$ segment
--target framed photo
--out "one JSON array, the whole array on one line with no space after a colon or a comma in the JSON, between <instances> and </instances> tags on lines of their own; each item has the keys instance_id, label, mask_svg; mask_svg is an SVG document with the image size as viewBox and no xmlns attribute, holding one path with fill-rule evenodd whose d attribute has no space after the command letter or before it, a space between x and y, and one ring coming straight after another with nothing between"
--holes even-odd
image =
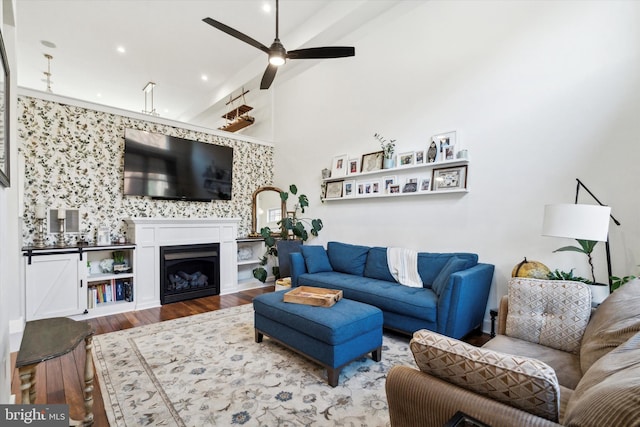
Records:
<instances>
[{"instance_id":1,"label":"framed photo","mask_svg":"<svg viewBox=\"0 0 640 427\"><path fill-rule=\"evenodd\" d=\"M373 194L373 183L371 182L365 182L364 185L364 195L368 195L366 196Z\"/></svg>"},{"instance_id":2,"label":"framed photo","mask_svg":"<svg viewBox=\"0 0 640 427\"><path fill-rule=\"evenodd\" d=\"M360 172L360 159L349 159L348 162L347 174L355 174Z\"/></svg>"},{"instance_id":3,"label":"framed photo","mask_svg":"<svg viewBox=\"0 0 640 427\"><path fill-rule=\"evenodd\" d=\"M394 184L394 185L389 186L389 193L392 194L399 194L400 192L400 187L398 184Z\"/></svg>"},{"instance_id":4,"label":"framed photo","mask_svg":"<svg viewBox=\"0 0 640 427\"><path fill-rule=\"evenodd\" d=\"M382 182L382 189L383 193L387 194L390 193L390 186L395 185L397 180L396 176L384 176Z\"/></svg>"},{"instance_id":5,"label":"framed photo","mask_svg":"<svg viewBox=\"0 0 640 427\"><path fill-rule=\"evenodd\" d=\"M398 159L399 165L400 167L409 166L413 165L415 162L415 153L413 152L405 152L407 153L402 153L398 154Z\"/></svg>"},{"instance_id":6,"label":"framed photo","mask_svg":"<svg viewBox=\"0 0 640 427\"><path fill-rule=\"evenodd\" d=\"M10 96L9 92L10 84L10 75L8 61L1 32L0 35L0 66L3 68L0 71L0 103L3 107L3 111L0 115L0 184L5 187L10 187L10 144L9 133L10 119L9 115L10 107Z\"/></svg>"},{"instance_id":7,"label":"framed photo","mask_svg":"<svg viewBox=\"0 0 640 427\"><path fill-rule=\"evenodd\" d=\"M338 177L345 176L347 172L347 154L342 155L334 156L332 164L331 177Z\"/></svg>"},{"instance_id":8,"label":"framed photo","mask_svg":"<svg viewBox=\"0 0 640 427\"><path fill-rule=\"evenodd\" d=\"M467 165L454 167L434 169L433 172L433 191L438 191L462 189L467 189Z\"/></svg>"},{"instance_id":9,"label":"framed photo","mask_svg":"<svg viewBox=\"0 0 640 427\"><path fill-rule=\"evenodd\" d=\"M445 147L450 146L455 146L456 142L456 131L452 131L432 136L432 141L435 145L437 150L437 155L435 161L441 161L446 160L446 156ZM429 149L433 148L431 144Z\"/></svg>"},{"instance_id":10,"label":"framed photo","mask_svg":"<svg viewBox=\"0 0 640 427\"><path fill-rule=\"evenodd\" d=\"M417 165L421 165L425 163L425 159L426 159L424 150L420 150L415 152L415 164Z\"/></svg>"},{"instance_id":11,"label":"framed photo","mask_svg":"<svg viewBox=\"0 0 640 427\"><path fill-rule=\"evenodd\" d=\"M365 183L363 182L357 182L356 185L356 197L364 196L365 194Z\"/></svg>"},{"instance_id":12,"label":"framed photo","mask_svg":"<svg viewBox=\"0 0 640 427\"><path fill-rule=\"evenodd\" d=\"M343 187L342 196L343 198L350 197L354 197L356 188L355 187L355 181L353 180L346 180L344 181L343 182Z\"/></svg>"},{"instance_id":13,"label":"framed photo","mask_svg":"<svg viewBox=\"0 0 640 427\"><path fill-rule=\"evenodd\" d=\"M381 182L380 180L376 180L371 182L372 190L371 194L376 195L378 195L382 193L382 187Z\"/></svg>"},{"instance_id":14,"label":"framed photo","mask_svg":"<svg viewBox=\"0 0 640 427\"><path fill-rule=\"evenodd\" d=\"M444 149L443 160L454 160L455 158L455 145L451 144L450 145L444 146Z\"/></svg>"},{"instance_id":15,"label":"framed photo","mask_svg":"<svg viewBox=\"0 0 640 427\"><path fill-rule=\"evenodd\" d=\"M418 188L418 178L408 178L405 183L402 189L402 193L413 193L417 192Z\"/></svg>"},{"instance_id":16,"label":"framed photo","mask_svg":"<svg viewBox=\"0 0 640 427\"><path fill-rule=\"evenodd\" d=\"M343 189L343 181L331 181L326 183L326 187L325 198L327 199L336 198L340 198L342 197Z\"/></svg>"},{"instance_id":17,"label":"framed photo","mask_svg":"<svg viewBox=\"0 0 640 427\"><path fill-rule=\"evenodd\" d=\"M379 170L381 170L383 166L383 151L378 151L380 152L375 152L362 155L362 161L361 172L369 172Z\"/></svg>"},{"instance_id":18,"label":"framed photo","mask_svg":"<svg viewBox=\"0 0 640 427\"><path fill-rule=\"evenodd\" d=\"M420 181L419 191L425 192L426 191L430 191L431 189L431 177L425 177L427 178L422 178Z\"/></svg>"}]
</instances>

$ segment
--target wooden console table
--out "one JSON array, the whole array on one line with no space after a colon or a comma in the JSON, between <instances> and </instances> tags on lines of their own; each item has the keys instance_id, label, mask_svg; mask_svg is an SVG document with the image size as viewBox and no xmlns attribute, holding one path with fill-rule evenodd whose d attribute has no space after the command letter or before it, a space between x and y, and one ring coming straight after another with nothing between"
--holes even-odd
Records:
<instances>
[{"instance_id":1,"label":"wooden console table","mask_svg":"<svg viewBox=\"0 0 640 427\"><path fill-rule=\"evenodd\" d=\"M16 365L18 369L21 382L22 404L35 404L35 375L37 365L41 362L61 356L73 350L84 340L86 353L85 368L84 374L85 378L84 396L85 416L82 421L72 421L73 425L79 425L88 426L93 424L93 382L94 374L91 350L94 330L87 322L74 320L63 317L58 317L27 322L25 328L20 348L16 360Z\"/></svg>"}]
</instances>

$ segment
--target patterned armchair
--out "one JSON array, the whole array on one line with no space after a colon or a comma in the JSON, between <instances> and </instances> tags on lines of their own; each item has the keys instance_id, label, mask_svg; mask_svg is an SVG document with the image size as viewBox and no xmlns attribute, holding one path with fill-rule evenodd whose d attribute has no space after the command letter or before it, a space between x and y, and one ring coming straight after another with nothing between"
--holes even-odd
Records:
<instances>
[{"instance_id":1,"label":"patterned armchair","mask_svg":"<svg viewBox=\"0 0 640 427\"><path fill-rule=\"evenodd\" d=\"M502 298L499 311L498 335L481 348L425 330L415 332L410 347L419 370L405 366L393 367L387 377L386 388L392 426L443 426L458 410L492 427L517 425L538 426L567 425L593 426L612 425L621 426L640 425L640 400L633 396L640 396L640 282L621 288L603 302L592 315L590 290L585 284L574 282L515 278L510 281L508 295Z\"/></svg>"}]
</instances>

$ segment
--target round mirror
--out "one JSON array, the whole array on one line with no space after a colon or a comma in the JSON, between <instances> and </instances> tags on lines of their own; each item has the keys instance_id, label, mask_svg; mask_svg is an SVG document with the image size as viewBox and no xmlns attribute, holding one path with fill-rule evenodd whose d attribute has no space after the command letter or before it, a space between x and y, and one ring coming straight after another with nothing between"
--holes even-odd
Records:
<instances>
[{"instance_id":1,"label":"round mirror","mask_svg":"<svg viewBox=\"0 0 640 427\"><path fill-rule=\"evenodd\" d=\"M271 186L266 186L256 189L252 196L252 221L251 236L259 236L261 229L268 226L272 231L272 235L278 235L280 230L278 223L282 218L286 210L286 204L281 200L280 195L281 189Z\"/></svg>"}]
</instances>

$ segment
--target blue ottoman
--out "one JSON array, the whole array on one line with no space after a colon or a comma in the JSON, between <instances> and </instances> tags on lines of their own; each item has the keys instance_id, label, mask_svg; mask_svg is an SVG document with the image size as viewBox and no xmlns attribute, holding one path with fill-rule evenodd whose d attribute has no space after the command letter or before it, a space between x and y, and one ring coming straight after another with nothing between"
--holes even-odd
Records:
<instances>
[{"instance_id":1,"label":"blue ottoman","mask_svg":"<svg viewBox=\"0 0 640 427\"><path fill-rule=\"evenodd\" d=\"M342 299L330 307L320 307L284 302L283 295L287 290L276 292L263 294L253 299L254 311L255 342L261 343L264 335L305 356L326 368L329 386L337 386L341 369L354 360L370 352L374 361L381 361L383 313L380 309L366 304L346 299Z\"/></svg>"}]
</instances>

